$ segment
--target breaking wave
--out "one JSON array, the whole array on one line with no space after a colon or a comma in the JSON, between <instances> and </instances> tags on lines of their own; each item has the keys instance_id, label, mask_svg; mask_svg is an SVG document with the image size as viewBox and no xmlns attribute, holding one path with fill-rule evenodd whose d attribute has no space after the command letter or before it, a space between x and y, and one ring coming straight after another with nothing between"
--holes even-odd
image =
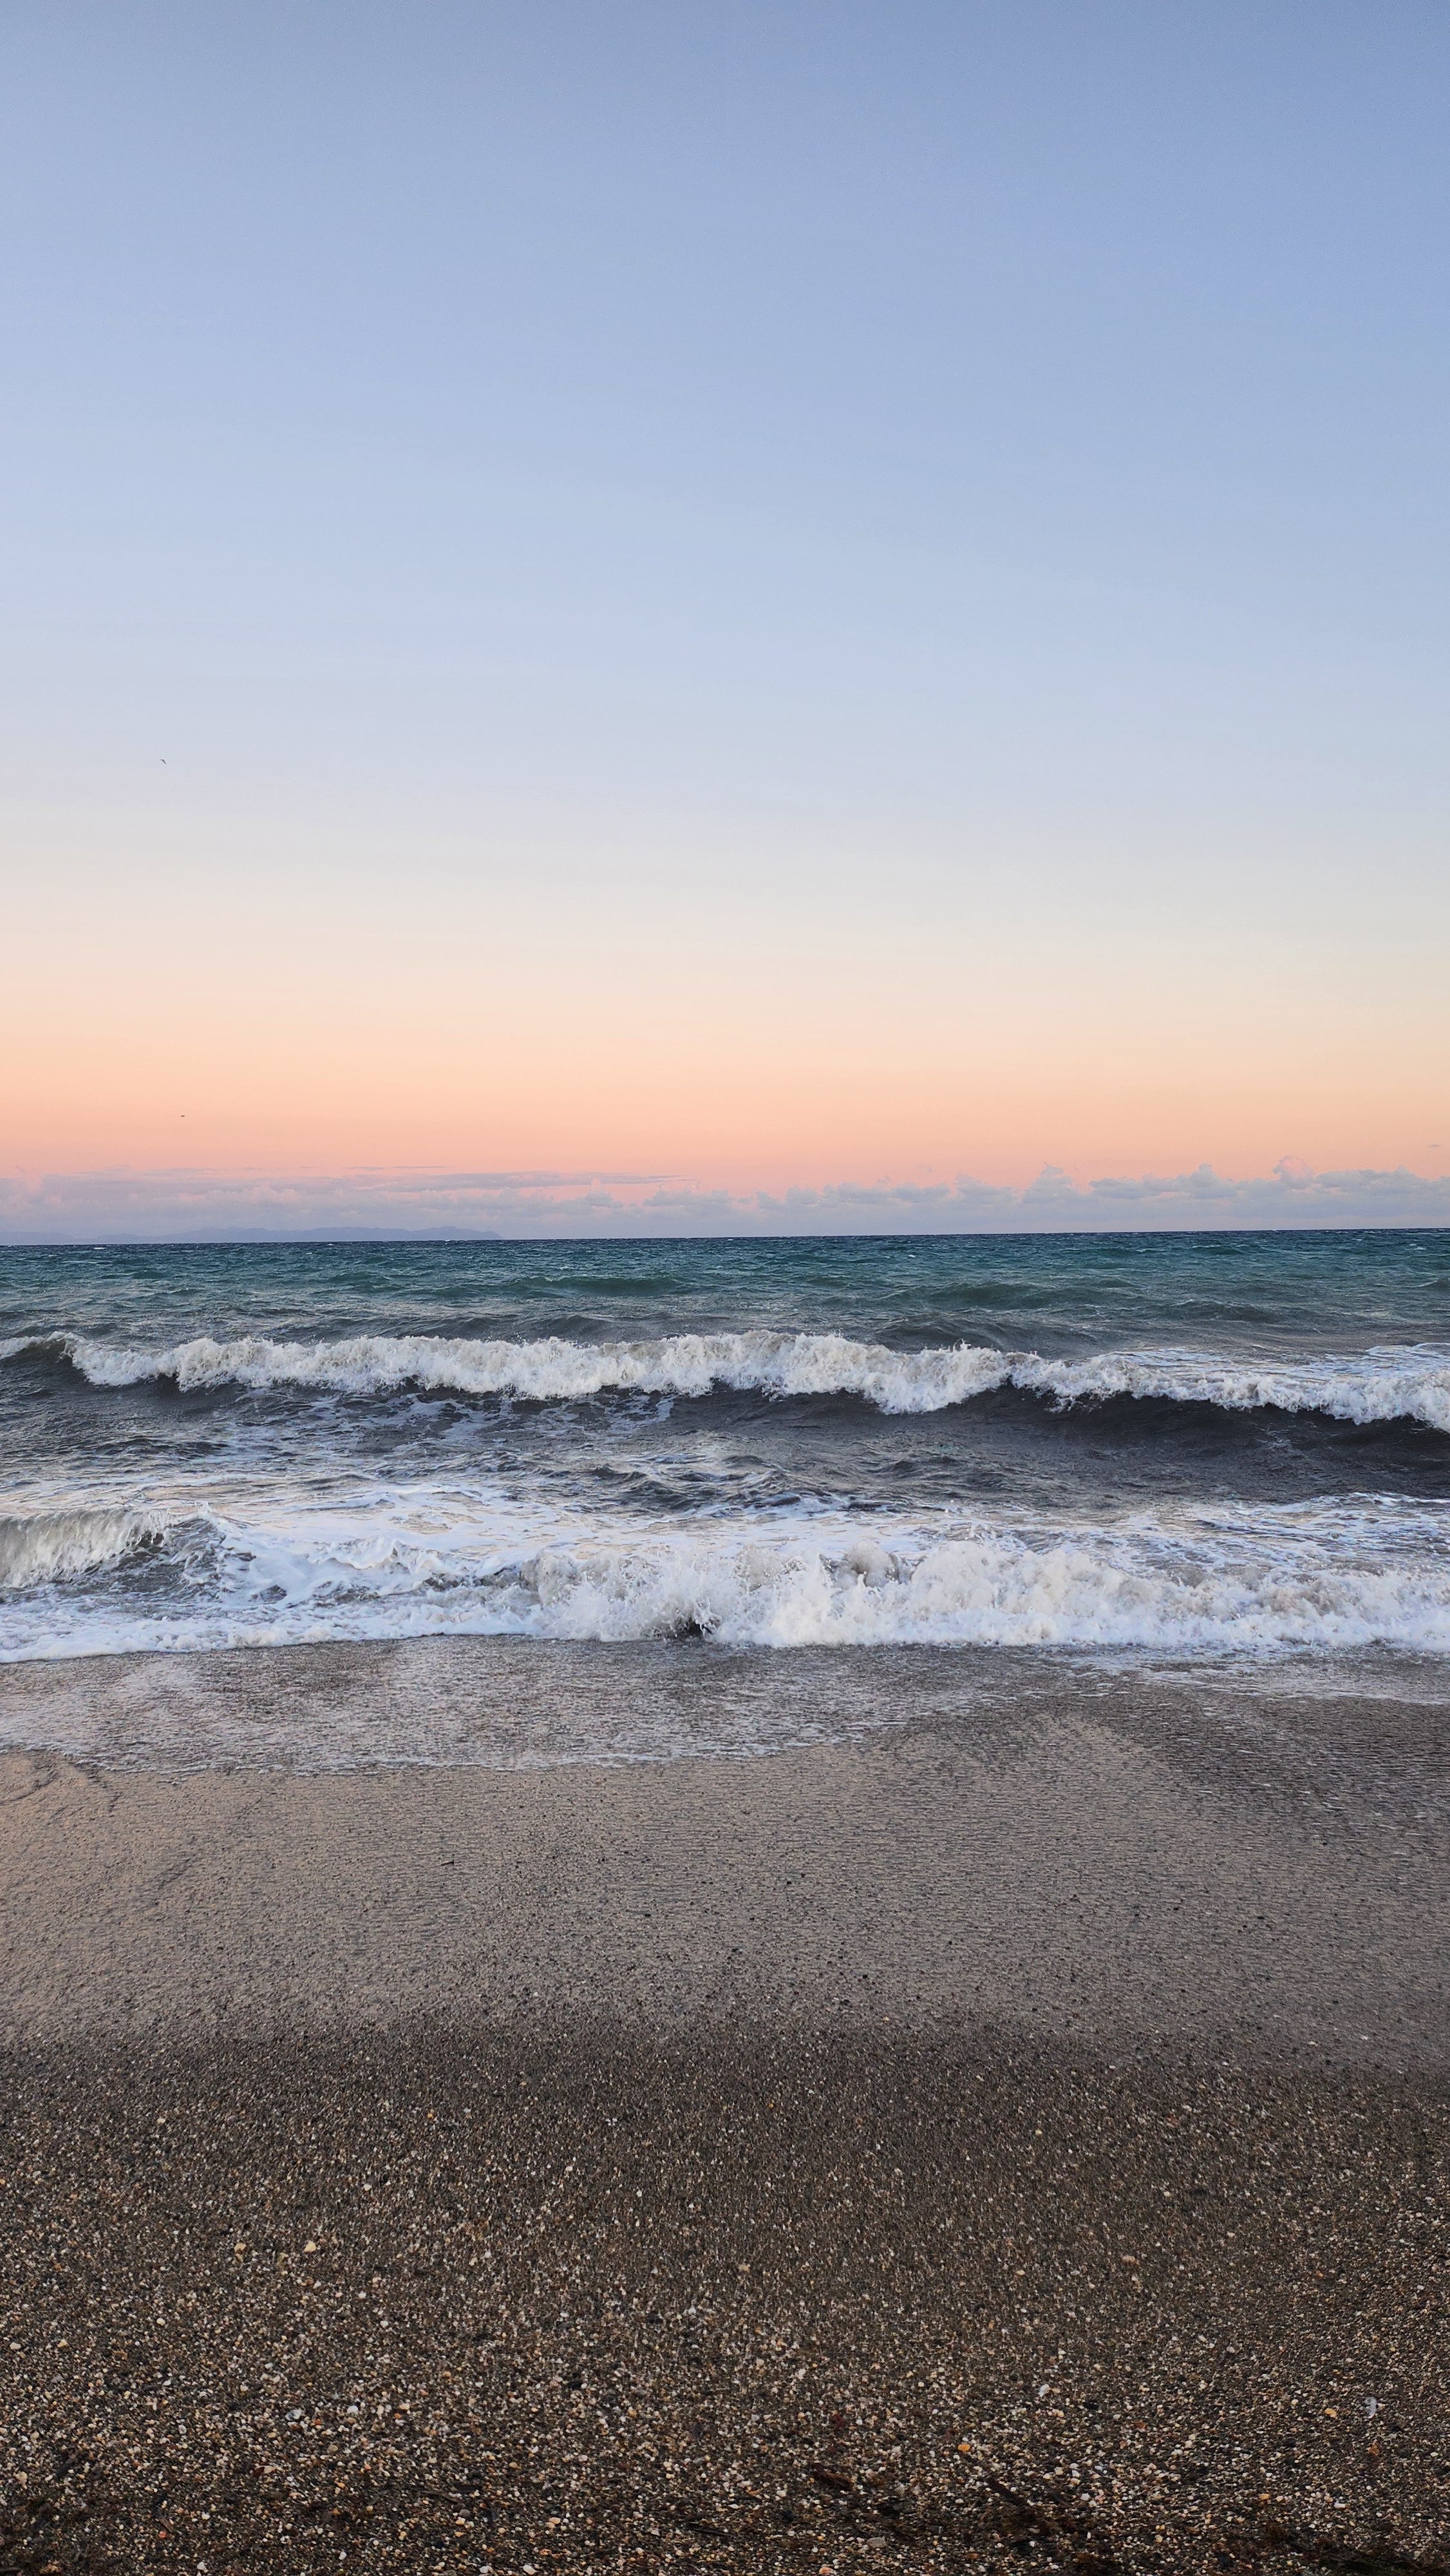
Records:
<instances>
[{"instance_id":1,"label":"breaking wave","mask_svg":"<svg viewBox=\"0 0 1450 2576\"><path fill-rule=\"evenodd\" d=\"M906 1352L832 1333L754 1331L674 1335L649 1341L590 1344L553 1337L530 1341L363 1334L331 1341L282 1341L251 1335L220 1341L202 1335L161 1350L67 1336L12 1341L0 1355L54 1348L94 1387L121 1389L149 1380L171 1380L181 1391L234 1386L254 1392L290 1389L366 1397L400 1391L503 1397L544 1404L622 1392L697 1399L721 1388L775 1398L852 1397L890 1414L929 1414L1009 1386L1063 1406L1126 1397L1247 1411L1315 1412L1358 1425L1404 1419L1450 1434L1450 1351L1429 1345L1383 1347L1355 1355L1281 1361L1227 1358L1174 1349L1110 1352L1075 1360L961 1344Z\"/></svg>"},{"instance_id":2,"label":"breaking wave","mask_svg":"<svg viewBox=\"0 0 1450 2576\"><path fill-rule=\"evenodd\" d=\"M1086 1537L1035 1545L1014 1535L981 1533L946 1540L907 1562L868 1538L835 1555L828 1551L697 1541L656 1552L629 1549L552 1552L528 1568L523 1624L548 1637L626 1640L698 1632L740 1645L908 1644L1148 1648L1177 1653L1310 1648L1320 1651L1384 1644L1425 1649L1450 1647L1450 1563L1427 1582L1424 1569L1155 1560L1152 1551Z\"/></svg>"},{"instance_id":3,"label":"breaking wave","mask_svg":"<svg viewBox=\"0 0 1450 2576\"><path fill-rule=\"evenodd\" d=\"M163 1522L126 1508L70 1508L0 1516L0 1588L15 1590L65 1580L111 1567L145 1546L161 1543L166 1533Z\"/></svg>"},{"instance_id":4,"label":"breaking wave","mask_svg":"<svg viewBox=\"0 0 1450 2576\"><path fill-rule=\"evenodd\" d=\"M1450 1650L1450 1510L1379 1500L1136 1514L1111 1524L860 1521L833 1513L779 1523L622 1529L431 1488L306 1510L295 1496L256 1497L252 1511L208 1514L205 1574L184 1525L158 1537L181 1577L169 1602L129 1599L109 1580L73 1608L52 1588L59 1576L114 1564L146 1529L134 1514L58 1514L0 1527L26 1534L7 1581L36 1588L0 1611L0 1656L470 1633L618 1642L703 1635L740 1646L982 1645L1141 1649L1179 1655L1348 1650L1377 1646L1436 1653Z\"/></svg>"}]
</instances>

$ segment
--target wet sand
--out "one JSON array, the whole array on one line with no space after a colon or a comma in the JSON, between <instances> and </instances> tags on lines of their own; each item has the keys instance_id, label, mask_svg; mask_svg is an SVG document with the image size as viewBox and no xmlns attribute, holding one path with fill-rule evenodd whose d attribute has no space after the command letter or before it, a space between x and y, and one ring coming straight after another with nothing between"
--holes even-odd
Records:
<instances>
[{"instance_id":1,"label":"wet sand","mask_svg":"<svg viewBox=\"0 0 1450 2576\"><path fill-rule=\"evenodd\" d=\"M380 1770L170 1769L29 1749L0 1758L0 2021L5 2033L0 2568L832 2567L1406 2568L1450 2562L1450 2432L1444 2401L1447 2094L1446 1710L1423 1673L1330 1700L998 1663L975 1695L952 1659L917 1658L900 1684L900 1724L748 1760ZM520 1687L518 1657L470 1646L194 1658L193 1759L209 1692L258 1709L360 1696L379 1712L473 1695L488 1742ZM71 1743L186 1676L134 1663L12 1668L0 1678L5 1725ZM680 1685L680 1658L556 1651L525 1686L640 1704ZM796 1660L702 1659L690 1689L716 1695L803 1687Z\"/></svg>"}]
</instances>

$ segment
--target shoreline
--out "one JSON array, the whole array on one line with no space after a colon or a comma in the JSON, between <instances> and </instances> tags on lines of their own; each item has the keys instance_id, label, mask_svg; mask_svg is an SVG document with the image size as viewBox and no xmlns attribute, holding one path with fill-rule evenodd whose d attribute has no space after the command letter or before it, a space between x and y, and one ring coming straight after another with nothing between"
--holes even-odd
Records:
<instances>
[{"instance_id":1,"label":"shoreline","mask_svg":"<svg viewBox=\"0 0 1450 2576\"><path fill-rule=\"evenodd\" d=\"M1253 1693L1198 1676L1085 1675L1040 1659L820 1653L793 1658L659 1649L482 1648L263 1649L214 1658L6 1668L0 1710L101 1700L111 1715L159 1693L226 1711L231 1741L264 1724L285 1691L315 1723L374 1727L452 1702L451 1726L539 1728L572 1689L576 1732L630 1721L725 1739L743 1709L755 1741L775 1710L787 1741L759 1758L408 1764L323 1770L236 1760L221 1768L112 1767L42 1750L0 1753L0 2035L12 2041L247 2026L379 2027L437 2011L626 2010L661 2028L699 2013L960 2027L985 2017L1071 2037L1117 2028L1143 2045L1213 2029L1231 2046L1365 2063L1436 2065L1449 2054L1450 1736L1443 1699ZM804 1710L837 1740L792 1742Z\"/></svg>"},{"instance_id":2,"label":"shoreline","mask_svg":"<svg viewBox=\"0 0 1450 2576\"><path fill-rule=\"evenodd\" d=\"M1450 1713L1450 1656L1387 1648L1178 1656L1141 1649L906 1643L777 1646L725 1644L715 1639L561 1640L472 1632L0 1658L0 1749L46 1749L110 1767L160 1770L273 1765L304 1771L417 1763L452 1765L632 1759L767 1752L802 1743L847 1741L927 1720L1112 1703L1148 1714L1192 1692L1204 1717L1236 1708L1291 1725L1295 1702L1315 1704L1317 1729L1340 1702Z\"/></svg>"}]
</instances>

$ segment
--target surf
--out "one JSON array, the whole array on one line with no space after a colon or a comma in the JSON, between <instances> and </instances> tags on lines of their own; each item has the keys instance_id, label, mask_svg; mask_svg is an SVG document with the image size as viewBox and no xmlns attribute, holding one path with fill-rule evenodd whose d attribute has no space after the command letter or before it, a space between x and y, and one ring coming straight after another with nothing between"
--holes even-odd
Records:
<instances>
[{"instance_id":1,"label":"surf","mask_svg":"<svg viewBox=\"0 0 1450 2576\"><path fill-rule=\"evenodd\" d=\"M906 1351L837 1334L752 1330L674 1334L647 1340L586 1342L552 1336L529 1340L362 1333L336 1339L284 1340L253 1334L221 1339L202 1334L162 1349L56 1333L14 1338L0 1356L55 1352L96 1390L116 1390L166 1380L183 1392L229 1388L374 1397L410 1391L464 1397L498 1397L543 1405L634 1393L691 1400L723 1389L783 1401L851 1397L885 1414L931 1414L1009 1386L1062 1408L1121 1399L1162 1401L1231 1411L1313 1412L1361 1426L1404 1419L1450 1435L1450 1351L1435 1345L1384 1345L1355 1354L1261 1359L1172 1348L1098 1351L1075 1360L964 1342Z\"/></svg>"}]
</instances>

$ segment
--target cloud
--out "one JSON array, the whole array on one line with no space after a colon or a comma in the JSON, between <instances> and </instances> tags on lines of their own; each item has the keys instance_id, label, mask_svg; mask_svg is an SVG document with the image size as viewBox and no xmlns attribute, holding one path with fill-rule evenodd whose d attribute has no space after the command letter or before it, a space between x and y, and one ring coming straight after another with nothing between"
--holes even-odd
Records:
<instances>
[{"instance_id":1,"label":"cloud","mask_svg":"<svg viewBox=\"0 0 1450 2576\"><path fill-rule=\"evenodd\" d=\"M960 1175L952 1184L844 1183L739 1193L648 1173L566 1171L460 1172L450 1170L365 1168L338 1175L112 1170L0 1180L0 1239L13 1243L439 1236L572 1237L1095 1231L1450 1225L1450 1179L1368 1168L1317 1172L1287 1157L1270 1174L1230 1181L1206 1166L1175 1176L1106 1176L1081 1183L1051 1165L1021 1190Z\"/></svg>"},{"instance_id":2,"label":"cloud","mask_svg":"<svg viewBox=\"0 0 1450 2576\"><path fill-rule=\"evenodd\" d=\"M221 1173L185 1168L151 1171L116 1168L28 1180L0 1178L0 1237L11 1241L76 1240L87 1237L126 1240L424 1234L478 1234L534 1230L529 1220L537 1210L546 1230L562 1210L610 1214L626 1205L613 1194L619 1186L635 1191L660 1181L656 1174L539 1170L480 1172L365 1167L342 1174Z\"/></svg>"}]
</instances>

